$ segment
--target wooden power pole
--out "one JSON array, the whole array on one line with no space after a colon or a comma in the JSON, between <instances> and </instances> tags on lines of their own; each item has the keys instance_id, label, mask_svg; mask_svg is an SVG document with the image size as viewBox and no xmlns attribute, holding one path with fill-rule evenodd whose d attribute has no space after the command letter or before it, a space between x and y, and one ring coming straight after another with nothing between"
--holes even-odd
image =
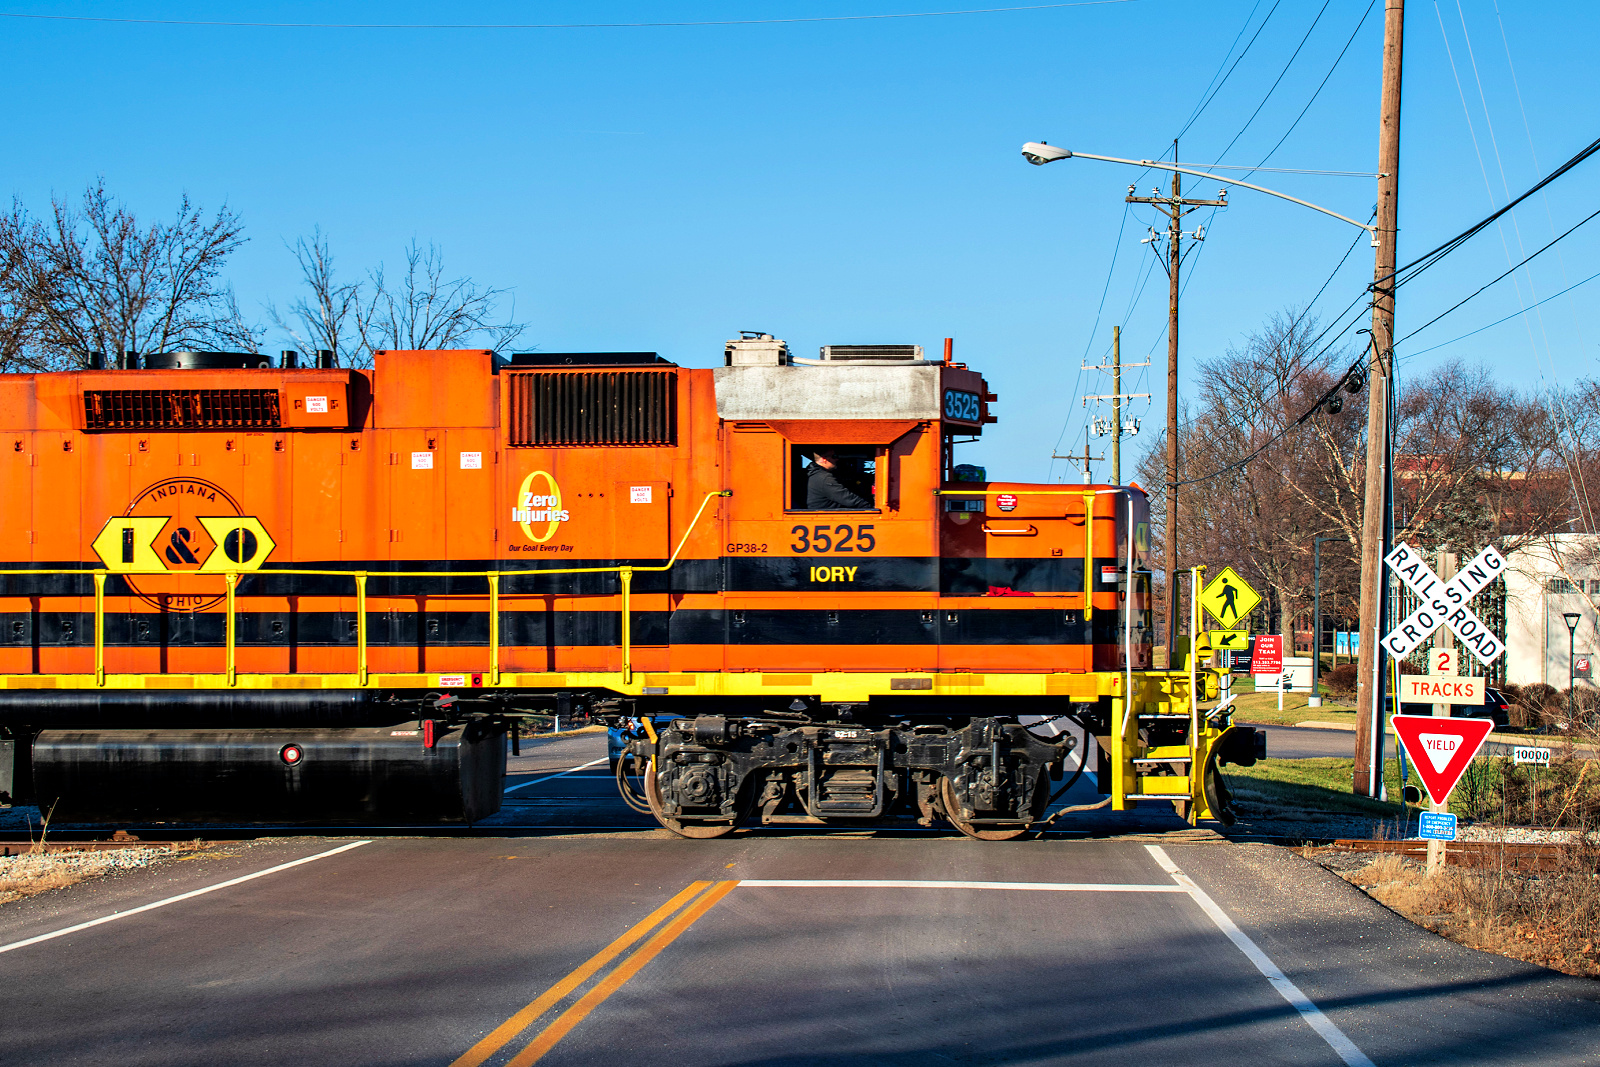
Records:
<instances>
[{"instance_id":1,"label":"wooden power pole","mask_svg":"<svg viewBox=\"0 0 1600 1067\"><path fill-rule=\"evenodd\" d=\"M1168 664L1172 663L1179 623L1177 570L1178 391L1179 314L1182 218L1199 206L1227 207L1225 195L1213 200L1185 200L1181 193L1181 175L1175 170L1172 174L1170 197L1136 197L1131 186L1125 202L1151 204L1169 216L1168 249L1169 299L1166 454L1166 504L1164 566L1168 605L1165 641L1168 652ZM1177 141L1174 141L1174 158L1176 162Z\"/></svg>"},{"instance_id":2,"label":"wooden power pole","mask_svg":"<svg viewBox=\"0 0 1600 1067\"><path fill-rule=\"evenodd\" d=\"M1113 415L1112 438L1112 485L1122 486L1120 455L1120 440L1122 432L1121 360L1120 355L1120 326L1115 326L1113 330L1113 388L1112 411Z\"/></svg>"},{"instance_id":3,"label":"wooden power pole","mask_svg":"<svg viewBox=\"0 0 1600 1067\"><path fill-rule=\"evenodd\" d=\"M1112 439L1112 484L1122 486L1120 437L1124 434L1123 417L1124 408L1123 401L1136 398L1149 399L1150 393L1122 394L1121 389L1123 364L1120 355L1120 326L1113 327L1113 350L1112 363L1108 366L1083 366L1083 370L1109 371L1112 375L1114 393L1107 395L1086 395L1083 400L1086 407L1090 401L1110 400L1112 405L1112 417L1110 431ZM1147 367L1151 364L1147 359L1145 363L1126 365L1130 367ZM1059 459L1078 459L1074 456L1053 456ZM1086 456L1088 451L1088 446L1086 441ZM1102 424L1096 419L1097 426ZM1105 457L1093 457L1101 460Z\"/></svg>"},{"instance_id":4,"label":"wooden power pole","mask_svg":"<svg viewBox=\"0 0 1600 1067\"><path fill-rule=\"evenodd\" d=\"M1374 765L1374 754L1384 727L1380 671L1383 658L1378 642L1386 578L1383 559L1386 548L1389 469L1389 443L1395 301L1395 282L1404 0L1385 0L1385 15L1379 145L1375 267L1373 288L1366 465L1361 543L1360 638L1356 738L1354 758L1353 793L1377 797L1382 784L1382 768Z\"/></svg>"}]
</instances>

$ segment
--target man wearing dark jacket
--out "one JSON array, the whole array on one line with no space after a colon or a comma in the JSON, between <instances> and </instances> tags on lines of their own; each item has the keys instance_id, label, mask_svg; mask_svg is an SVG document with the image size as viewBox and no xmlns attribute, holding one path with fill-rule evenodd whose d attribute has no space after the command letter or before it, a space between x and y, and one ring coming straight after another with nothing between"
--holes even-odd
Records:
<instances>
[{"instance_id":1,"label":"man wearing dark jacket","mask_svg":"<svg viewBox=\"0 0 1600 1067\"><path fill-rule=\"evenodd\" d=\"M839 479L834 452L827 449L818 449L813 452L813 460L805 469L807 480L807 508L813 510L840 509L864 510L874 508L873 501L854 492Z\"/></svg>"}]
</instances>

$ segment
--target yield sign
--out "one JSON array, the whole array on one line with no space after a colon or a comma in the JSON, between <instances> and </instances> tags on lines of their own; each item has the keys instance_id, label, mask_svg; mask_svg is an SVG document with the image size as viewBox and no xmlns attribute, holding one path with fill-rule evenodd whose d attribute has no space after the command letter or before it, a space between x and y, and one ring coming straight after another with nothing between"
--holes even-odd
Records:
<instances>
[{"instance_id":1,"label":"yield sign","mask_svg":"<svg viewBox=\"0 0 1600 1067\"><path fill-rule=\"evenodd\" d=\"M1394 728L1434 802L1442 805L1492 729L1493 719L1395 715L1391 717Z\"/></svg>"},{"instance_id":2,"label":"yield sign","mask_svg":"<svg viewBox=\"0 0 1600 1067\"><path fill-rule=\"evenodd\" d=\"M1421 600L1420 606L1381 640L1384 648L1394 658L1403 658L1419 646L1441 625L1448 626L1467 649L1486 665L1504 653L1504 646L1487 624L1466 606L1470 599L1504 572L1506 562L1492 546L1487 547L1462 568L1449 583L1442 582L1416 551L1403 542L1395 546L1384 560Z\"/></svg>"}]
</instances>

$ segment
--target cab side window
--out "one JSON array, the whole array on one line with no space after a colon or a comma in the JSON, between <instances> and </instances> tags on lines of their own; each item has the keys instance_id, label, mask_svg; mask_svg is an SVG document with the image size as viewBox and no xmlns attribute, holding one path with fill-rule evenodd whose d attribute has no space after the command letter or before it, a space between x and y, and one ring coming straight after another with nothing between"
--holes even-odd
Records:
<instances>
[{"instance_id":1,"label":"cab side window","mask_svg":"<svg viewBox=\"0 0 1600 1067\"><path fill-rule=\"evenodd\" d=\"M790 449L788 510L875 510L876 470L876 448L870 446L792 445Z\"/></svg>"}]
</instances>

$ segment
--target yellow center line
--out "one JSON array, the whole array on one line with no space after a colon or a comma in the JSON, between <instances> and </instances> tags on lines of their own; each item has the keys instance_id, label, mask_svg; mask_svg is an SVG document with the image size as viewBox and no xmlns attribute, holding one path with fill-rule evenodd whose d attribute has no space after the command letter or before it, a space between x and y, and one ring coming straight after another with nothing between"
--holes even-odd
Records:
<instances>
[{"instance_id":1,"label":"yellow center line","mask_svg":"<svg viewBox=\"0 0 1600 1067\"><path fill-rule=\"evenodd\" d=\"M593 975L713 883L708 881L696 881L653 912L601 951L509 1018L452 1063L450 1067L478 1067L547 1011Z\"/></svg>"},{"instance_id":2,"label":"yellow center line","mask_svg":"<svg viewBox=\"0 0 1600 1067\"><path fill-rule=\"evenodd\" d=\"M551 1050L564 1036L607 998L623 986L628 980L740 883L736 880L719 882L633 954L544 1029L533 1041L508 1063L506 1067L529 1067Z\"/></svg>"}]
</instances>

